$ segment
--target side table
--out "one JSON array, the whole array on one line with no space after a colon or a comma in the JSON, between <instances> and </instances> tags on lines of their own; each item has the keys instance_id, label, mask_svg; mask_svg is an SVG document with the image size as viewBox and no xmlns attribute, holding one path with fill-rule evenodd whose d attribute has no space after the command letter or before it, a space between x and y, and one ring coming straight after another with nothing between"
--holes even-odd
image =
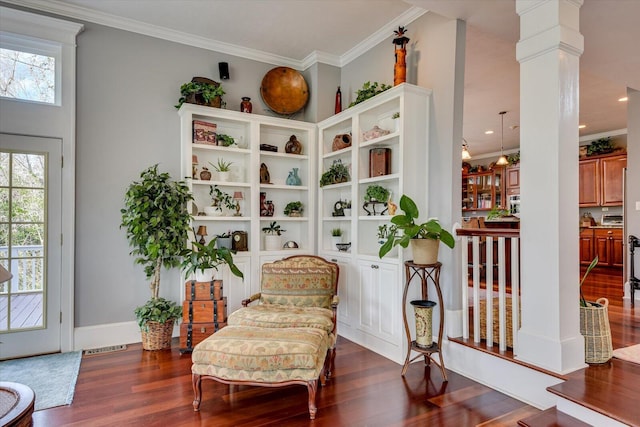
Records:
<instances>
[{"instance_id":1,"label":"side table","mask_svg":"<svg viewBox=\"0 0 640 427\"><path fill-rule=\"evenodd\" d=\"M411 260L405 262L405 274L406 280L403 294L402 305L402 309L403 319L406 337L408 344L407 354L401 375L404 376L410 363L422 356L424 357L424 362L428 365L432 362L440 368L444 382L448 381L442 354L441 348L444 326L444 308L442 294L439 282L440 271L442 264L438 262L434 264L416 264ZM412 339L407 318L407 296L409 287L414 278L420 279L422 299L428 299L428 286L429 282L433 283L437 293L440 318L438 336L437 341L434 341L432 345L426 348L420 347L416 344L416 341ZM420 353L411 360L411 351ZM435 360L434 354L438 352L439 362Z\"/></svg>"}]
</instances>

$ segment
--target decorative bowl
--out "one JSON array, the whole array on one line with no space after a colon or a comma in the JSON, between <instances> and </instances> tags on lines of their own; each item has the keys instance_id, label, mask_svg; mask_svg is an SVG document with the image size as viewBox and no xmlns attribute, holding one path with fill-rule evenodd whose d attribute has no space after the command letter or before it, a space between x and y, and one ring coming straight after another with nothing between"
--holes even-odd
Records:
<instances>
[{"instance_id":1,"label":"decorative bowl","mask_svg":"<svg viewBox=\"0 0 640 427\"><path fill-rule=\"evenodd\" d=\"M336 243L336 245L337 249L341 252L347 252L349 249L351 245L351 243L349 242L347 243Z\"/></svg>"}]
</instances>

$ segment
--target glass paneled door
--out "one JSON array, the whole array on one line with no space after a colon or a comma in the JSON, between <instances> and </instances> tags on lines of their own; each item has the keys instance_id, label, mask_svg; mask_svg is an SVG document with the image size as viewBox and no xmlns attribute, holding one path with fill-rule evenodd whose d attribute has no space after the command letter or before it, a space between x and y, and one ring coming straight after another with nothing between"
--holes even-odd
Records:
<instances>
[{"instance_id":1,"label":"glass paneled door","mask_svg":"<svg viewBox=\"0 0 640 427\"><path fill-rule=\"evenodd\" d=\"M0 134L0 263L14 275L12 279L0 285L0 359L60 351L61 285L60 280L61 264L60 260L61 230L61 140L57 139L4 134Z\"/></svg>"}]
</instances>

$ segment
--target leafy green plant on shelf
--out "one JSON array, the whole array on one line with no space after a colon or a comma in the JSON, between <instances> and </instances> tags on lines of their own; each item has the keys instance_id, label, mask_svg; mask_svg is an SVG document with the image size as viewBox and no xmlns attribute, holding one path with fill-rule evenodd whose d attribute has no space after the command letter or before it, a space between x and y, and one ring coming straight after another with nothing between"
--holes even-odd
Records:
<instances>
[{"instance_id":1,"label":"leafy green plant on shelf","mask_svg":"<svg viewBox=\"0 0 640 427\"><path fill-rule=\"evenodd\" d=\"M228 147L235 144L235 139L232 137L228 135L222 134L217 134L216 139L218 143L218 145L221 145L225 147Z\"/></svg>"},{"instance_id":2,"label":"leafy green plant on shelf","mask_svg":"<svg viewBox=\"0 0 640 427\"><path fill-rule=\"evenodd\" d=\"M227 162L223 159L219 157L216 164L209 162L210 165L218 172L229 172L230 168L233 163L234 162Z\"/></svg>"},{"instance_id":3,"label":"leafy green plant on shelf","mask_svg":"<svg viewBox=\"0 0 640 427\"><path fill-rule=\"evenodd\" d=\"M363 84L362 88L356 91L356 100L349 104L349 107L356 105L369 99L380 93L392 88L392 86L384 84L385 83L380 84L377 82L372 82L368 81Z\"/></svg>"},{"instance_id":4,"label":"leafy green plant on shelf","mask_svg":"<svg viewBox=\"0 0 640 427\"><path fill-rule=\"evenodd\" d=\"M182 104L188 101L192 95L201 96L205 103L205 104L209 104L217 97L222 97L225 93L225 92L220 84L216 85L204 82L196 82L192 81L181 85L180 90L181 97L179 99L178 104L174 107L179 108L183 105Z\"/></svg>"},{"instance_id":5,"label":"leafy green plant on shelf","mask_svg":"<svg viewBox=\"0 0 640 427\"><path fill-rule=\"evenodd\" d=\"M379 185L375 184L373 185L369 185L366 190L364 197L365 202L377 201L380 202L385 202L389 199L390 191L384 187Z\"/></svg>"},{"instance_id":6,"label":"leafy green plant on shelf","mask_svg":"<svg viewBox=\"0 0 640 427\"><path fill-rule=\"evenodd\" d=\"M284 210L284 214L288 216L296 215L300 215L303 211L303 206L301 202L299 201L293 201L295 202L290 202L285 206Z\"/></svg>"},{"instance_id":7,"label":"leafy green plant on shelf","mask_svg":"<svg viewBox=\"0 0 640 427\"><path fill-rule=\"evenodd\" d=\"M322 174L319 185L322 186L345 182L348 182L350 179L350 175L348 167L342 163L343 162L339 159L334 160L330 168Z\"/></svg>"}]
</instances>

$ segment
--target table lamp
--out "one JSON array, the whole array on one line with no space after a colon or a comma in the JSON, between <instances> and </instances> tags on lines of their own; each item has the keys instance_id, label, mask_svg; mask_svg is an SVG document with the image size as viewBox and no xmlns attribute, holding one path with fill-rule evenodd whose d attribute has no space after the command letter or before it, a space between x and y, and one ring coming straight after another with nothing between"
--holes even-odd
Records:
<instances>
[{"instance_id":1,"label":"table lamp","mask_svg":"<svg viewBox=\"0 0 640 427\"><path fill-rule=\"evenodd\" d=\"M244 196L242 192L238 191L234 192L233 198L236 202L236 208L235 206L236 212L234 215L235 216L242 216L242 214L240 212L240 201L244 199Z\"/></svg>"},{"instance_id":2,"label":"table lamp","mask_svg":"<svg viewBox=\"0 0 640 427\"><path fill-rule=\"evenodd\" d=\"M207 236L207 230L206 226L200 225L198 228L196 235L200 236L200 238L199 243L203 245L207 244L206 243L204 236Z\"/></svg>"}]
</instances>

